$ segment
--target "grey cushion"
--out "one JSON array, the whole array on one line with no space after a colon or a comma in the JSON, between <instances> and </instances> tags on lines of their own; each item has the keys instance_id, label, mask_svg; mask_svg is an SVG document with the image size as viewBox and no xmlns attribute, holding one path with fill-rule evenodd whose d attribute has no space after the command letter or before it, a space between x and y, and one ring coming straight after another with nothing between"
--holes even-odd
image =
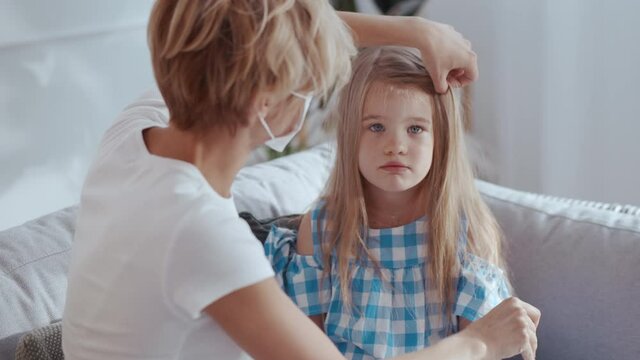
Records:
<instances>
[{"instance_id":1,"label":"grey cushion","mask_svg":"<svg viewBox=\"0 0 640 360\"><path fill-rule=\"evenodd\" d=\"M67 282L67 274L75 220L76 208L72 207L42 217L19 226L0 232L0 303L0 338L50 324L52 320L62 318Z\"/></svg>"},{"instance_id":2,"label":"grey cushion","mask_svg":"<svg viewBox=\"0 0 640 360\"><path fill-rule=\"evenodd\" d=\"M640 246L640 217L549 198L480 182L479 186L505 233L508 246L508 259L515 290L519 296L539 307L543 314L539 332L539 344L538 359L580 360L585 359L640 359Z\"/></svg>"},{"instance_id":3,"label":"grey cushion","mask_svg":"<svg viewBox=\"0 0 640 360\"><path fill-rule=\"evenodd\" d=\"M282 227L294 230L298 230L302 215L296 214L288 215L266 219L258 219L252 214L248 212L242 212L238 215L245 220L249 225L255 237L263 243L265 242L267 238L272 226Z\"/></svg>"},{"instance_id":4,"label":"grey cushion","mask_svg":"<svg viewBox=\"0 0 640 360\"><path fill-rule=\"evenodd\" d=\"M249 212L259 219L271 218L284 215L304 213L318 196L325 186L333 163L335 146L330 143L324 143L308 150L283 157L267 162L243 168L235 178L232 190L237 209L241 212Z\"/></svg>"},{"instance_id":5,"label":"grey cushion","mask_svg":"<svg viewBox=\"0 0 640 360\"><path fill-rule=\"evenodd\" d=\"M23 336L20 340L15 355L15 360L63 360L64 358L62 347L62 323L60 322L54 324L36 329Z\"/></svg>"}]
</instances>

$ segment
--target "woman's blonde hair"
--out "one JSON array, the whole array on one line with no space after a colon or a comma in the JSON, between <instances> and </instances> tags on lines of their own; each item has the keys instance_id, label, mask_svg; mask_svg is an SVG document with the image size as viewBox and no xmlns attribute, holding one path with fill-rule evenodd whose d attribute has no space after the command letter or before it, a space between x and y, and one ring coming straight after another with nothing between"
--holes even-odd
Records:
<instances>
[{"instance_id":1,"label":"woman's blonde hair","mask_svg":"<svg viewBox=\"0 0 640 360\"><path fill-rule=\"evenodd\" d=\"M355 52L351 34L326 0L157 0L152 11L148 28L148 40L155 77L171 116L171 121L184 130L201 130L221 125L233 130L246 124L250 104L258 93L269 92L277 102L289 97L291 91L310 92L326 96L329 91L346 83L350 74L351 59Z\"/></svg>"},{"instance_id":2,"label":"woman's blonde hair","mask_svg":"<svg viewBox=\"0 0 640 360\"><path fill-rule=\"evenodd\" d=\"M337 150L336 163L330 178L325 196L327 213L327 236L322 244L324 269L330 269L330 257L333 251L338 260L338 271L344 300L349 304L350 258L367 256L377 265L377 259L372 258L366 247L366 232L368 221L363 190L363 178L359 173L358 160L362 115L365 99L373 83L380 83L394 87L420 89L432 97L434 144L432 166L426 177L419 185L421 190L415 206L421 207L428 220L426 231L428 238L426 249L429 256L428 269L432 286L446 307L447 319L450 318L456 290L455 280L460 269L458 251L464 251L481 257L505 270L501 247L501 232L494 217L476 189L473 173L465 149L462 121L456 106L455 94L450 90L441 95L436 93L432 80L428 75L419 55L407 48L395 47L379 47L363 49L354 61L352 78L340 95L336 111L337 131ZM468 239L465 249L459 249L460 232L466 232ZM467 228L462 228L463 218L466 219Z\"/></svg>"}]
</instances>

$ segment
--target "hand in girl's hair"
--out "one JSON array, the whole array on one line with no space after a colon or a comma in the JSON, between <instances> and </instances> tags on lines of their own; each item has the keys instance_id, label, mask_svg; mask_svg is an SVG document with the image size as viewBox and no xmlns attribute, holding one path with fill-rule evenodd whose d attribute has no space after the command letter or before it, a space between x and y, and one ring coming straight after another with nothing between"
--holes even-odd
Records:
<instances>
[{"instance_id":1,"label":"hand in girl's hair","mask_svg":"<svg viewBox=\"0 0 640 360\"><path fill-rule=\"evenodd\" d=\"M515 297L511 297L505 300L482 318L469 325L464 331L469 331L473 336L482 339L487 348L485 359L504 359L521 353L524 360L534 360L537 347L537 341L536 330L540 320L541 312L531 305Z\"/></svg>"},{"instance_id":2,"label":"hand in girl's hair","mask_svg":"<svg viewBox=\"0 0 640 360\"><path fill-rule=\"evenodd\" d=\"M426 36L423 42L424 46L418 48L421 52L423 61L427 70L432 78L437 92L442 93L446 92L449 86L454 87L462 87L474 81L478 78L478 72L477 57L476 53L472 50L470 41L466 39L459 33L452 26L427 20L427 27Z\"/></svg>"}]
</instances>

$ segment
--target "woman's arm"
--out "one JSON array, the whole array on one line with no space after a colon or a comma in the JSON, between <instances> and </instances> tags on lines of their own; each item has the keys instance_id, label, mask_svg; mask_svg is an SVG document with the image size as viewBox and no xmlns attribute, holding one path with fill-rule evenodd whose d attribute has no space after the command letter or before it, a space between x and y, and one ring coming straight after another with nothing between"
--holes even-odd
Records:
<instances>
[{"instance_id":1,"label":"woman's arm","mask_svg":"<svg viewBox=\"0 0 640 360\"><path fill-rule=\"evenodd\" d=\"M476 360L488 360L508 358L521 353L524 360L534 360L537 347L536 329L540 319L540 311L534 307L514 297L513 297L505 300L480 319L467 325L465 330L444 339L435 345L421 351L396 358L396 360L441 359Z\"/></svg>"},{"instance_id":2,"label":"woman's arm","mask_svg":"<svg viewBox=\"0 0 640 360\"><path fill-rule=\"evenodd\" d=\"M427 70L433 79L437 92L444 93L450 85L454 87L464 86L477 79L478 75L477 58L476 54L472 51L470 42L448 25L431 21L418 17L406 17L362 14L346 12L337 12L342 20L351 28L356 43L360 46L371 46L394 45L412 47L417 48L421 53Z\"/></svg>"},{"instance_id":3,"label":"woman's arm","mask_svg":"<svg viewBox=\"0 0 640 360\"><path fill-rule=\"evenodd\" d=\"M415 353L407 354L396 359L399 360L438 359L478 359L483 360L509 357L523 352L524 360L533 360L537 346L536 330L540 317L540 311L532 306L515 298L510 298L501 303L479 320L472 322L464 318L460 318L460 332L443 340L436 345ZM312 255L314 251L313 245L310 213L303 215L299 228L296 249L297 253L303 255ZM323 330L323 315L309 317Z\"/></svg>"},{"instance_id":4,"label":"woman's arm","mask_svg":"<svg viewBox=\"0 0 640 360\"><path fill-rule=\"evenodd\" d=\"M207 306L205 312L219 323L228 335L241 347L255 359L279 359L283 358L308 359L345 359L342 355L320 329L311 322L291 301L281 290L274 279L269 279L236 291ZM397 360L439 359L482 360L507 358L517 354L522 353L525 360L533 360L537 346L535 331L541 313L533 307L515 298L510 298L501 303L484 317L470 324L468 328L439 342L435 345L420 351L395 358Z\"/></svg>"},{"instance_id":5,"label":"woman's arm","mask_svg":"<svg viewBox=\"0 0 640 360\"><path fill-rule=\"evenodd\" d=\"M205 313L212 317L234 341L255 359L278 359L282 358L307 359L345 359L323 332L321 316L312 317L312 321L300 311L287 295L282 292L275 279L268 279L261 282L238 290L214 302L205 309ZM435 345L417 352L400 356L398 360L437 359L482 360L505 358L522 352L525 360L533 360L537 344L535 332L540 316L540 311L514 297L504 301L482 318L472 323L464 330L439 342ZM300 224L297 252L303 255L313 254L310 215L306 214Z\"/></svg>"},{"instance_id":6,"label":"woman's arm","mask_svg":"<svg viewBox=\"0 0 640 360\"><path fill-rule=\"evenodd\" d=\"M212 317L238 345L254 359L316 359L320 360L331 359L345 359L325 334L299 310L280 288L275 279L271 278L258 283L236 291L214 302L205 309L205 313Z\"/></svg>"},{"instance_id":7,"label":"woman's arm","mask_svg":"<svg viewBox=\"0 0 640 360\"><path fill-rule=\"evenodd\" d=\"M468 327L472 322L472 321L462 317L458 317L458 327L459 331L461 331Z\"/></svg>"}]
</instances>

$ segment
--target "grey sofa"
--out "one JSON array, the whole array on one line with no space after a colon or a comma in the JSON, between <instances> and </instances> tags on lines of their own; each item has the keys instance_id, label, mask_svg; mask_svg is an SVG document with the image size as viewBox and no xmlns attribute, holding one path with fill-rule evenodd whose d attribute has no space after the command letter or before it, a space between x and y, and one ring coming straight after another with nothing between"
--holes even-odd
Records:
<instances>
[{"instance_id":1,"label":"grey sofa","mask_svg":"<svg viewBox=\"0 0 640 360\"><path fill-rule=\"evenodd\" d=\"M622 359L640 360L640 212L637 208L585 203L517 191L479 181L478 186L496 216L506 235L510 270L517 295L539 307L543 314L539 332L538 360ZM24 332L50 324L63 316L66 286L66 276L73 239L74 223L77 207L70 207L0 233L0 359L11 359L17 342ZM243 169L236 180L233 191L239 211L249 211L259 219L302 212L320 192L327 178L333 157L331 145L326 144L307 151Z\"/></svg>"}]
</instances>

